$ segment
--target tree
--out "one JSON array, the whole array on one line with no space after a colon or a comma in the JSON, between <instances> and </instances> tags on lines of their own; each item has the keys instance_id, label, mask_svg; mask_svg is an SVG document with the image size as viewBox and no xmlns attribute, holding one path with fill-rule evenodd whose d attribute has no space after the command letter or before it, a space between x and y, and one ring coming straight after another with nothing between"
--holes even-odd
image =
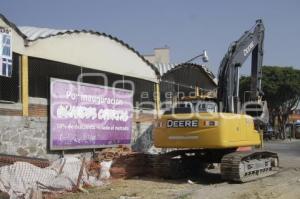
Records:
<instances>
[{"instance_id":1,"label":"tree","mask_svg":"<svg viewBox=\"0 0 300 199\"><path fill-rule=\"evenodd\" d=\"M268 104L270 116L270 122L274 127L275 119L276 117L278 120L278 129L285 139L284 129L288 119L289 114L297 107L300 99L300 70L295 69L292 67L266 66L263 66L262 71L263 71L262 84L262 89L264 93L264 98ZM250 77L244 76L240 78L240 94L241 98L243 97L245 92L250 90Z\"/></svg>"}]
</instances>

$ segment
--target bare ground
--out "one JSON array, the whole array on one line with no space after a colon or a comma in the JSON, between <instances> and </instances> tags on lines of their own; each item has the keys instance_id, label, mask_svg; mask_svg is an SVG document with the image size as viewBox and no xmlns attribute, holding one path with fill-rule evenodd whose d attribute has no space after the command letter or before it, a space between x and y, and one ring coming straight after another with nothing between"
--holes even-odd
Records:
<instances>
[{"instance_id":1,"label":"bare ground","mask_svg":"<svg viewBox=\"0 0 300 199\"><path fill-rule=\"evenodd\" d=\"M140 178L124 180L115 180L104 186L96 188L90 189L88 194L84 193L68 193L61 196L61 198L94 198L109 199L113 198L128 199L137 199L141 198L150 199L162 199L166 198L189 199L197 198L210 199L222 199L226 198L239 199L270 199L272 198L283 199L287 198L292 199L300 199L300 140L294 140L290 141L272 141L265 144L265 149L279 153L281 169L279 173L269 177L255 181L242 184L234 184L226 182L220 179L220 174L212 173L197 179L193 179L188 182L189 179L178 180L174 181L150 178Z\"/></svg>"}]
</instances>

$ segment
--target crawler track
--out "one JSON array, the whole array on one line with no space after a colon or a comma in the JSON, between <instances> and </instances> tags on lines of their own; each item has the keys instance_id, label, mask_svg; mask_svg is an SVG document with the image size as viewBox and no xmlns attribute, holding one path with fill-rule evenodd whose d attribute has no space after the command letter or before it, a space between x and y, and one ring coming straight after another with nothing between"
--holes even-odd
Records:
<instances>
[{"instance_id":1,"label":"crawler track","mask_svg":"<svg viewBox=\"0 0 300 199\"><path fill-rule=\"evenodd\" d=\"M246 182L251 181L268 176L272 175L278 172L279 168L279 163L277 154L275 153L264 151L252 151L250 152L236 152L230 153L224 156L221 161L221 174L223 179L231 181L242 182Z\"/></svg>"}]
</instances>

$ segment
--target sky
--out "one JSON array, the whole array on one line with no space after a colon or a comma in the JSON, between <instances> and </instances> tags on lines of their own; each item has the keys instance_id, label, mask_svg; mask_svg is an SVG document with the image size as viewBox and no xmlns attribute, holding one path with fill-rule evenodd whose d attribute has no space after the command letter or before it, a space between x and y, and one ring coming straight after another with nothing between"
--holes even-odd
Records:
<instances>
[{"instance_id":1,"label":"sky","mask_svg":"<svg viewBox=\"0 0 300 199\"><path fill-rule=\"evenodd\" d=\"M106 33L117 37L130 45L142 54L152 54L154 48L169 46L171 53L171 63L182 63L197 55L201 54L205 48L210 59L206 66L217 75L219 65L231 42L237 40L243 33L254 25L256 19L262 19L266 28L264 46L264 65L292 66L300 70L300 0L253 0L249 1L233 0L185 0L102 0L53 0L49 1L31 0L1 0L0 12L18 26L32 26L62 29L88 29ZM250 75L250 58L242 67L241 74ZM198 64L202 64L201 59Z\"/></svg>"}]
</instances>

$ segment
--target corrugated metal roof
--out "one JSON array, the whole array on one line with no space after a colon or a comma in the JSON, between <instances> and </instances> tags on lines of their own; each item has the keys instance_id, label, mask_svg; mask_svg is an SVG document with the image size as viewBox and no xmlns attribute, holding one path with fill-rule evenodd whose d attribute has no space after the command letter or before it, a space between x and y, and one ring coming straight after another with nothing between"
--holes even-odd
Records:
<instances>
[{"instance_id":1,"label":"corrugated metal roof","mask_svg":"<svg viewBox=\"0 0 300 199\"><path fill-rule=\"evenodd\" d=\"M27 40L32 41L36 40L40 38L44 38L57 35L59 34L63 34L68 32L72 32L75 30L59 30L46 28L42 28L27 26L18 26L19 29L25 36L26 34Z\"/></svg>"},{"instance_id":2,"label":"corrugated metal roof","mask_svg":"<svg viewBox=\"0 0 300 199\"><path fill-rule=\"evenodd\" d=\"M2 19L14 29L20 36L24 38L26 42L32 42L41 39L45 39L54 36L66 34L87 33L107 37L121 44L127 48L135 53L155 71L156 75L160 76L160 77L172 70L176 69L176 67L181 67L186 64L185 63L179 64L164 64L160 63L155 65L151 63L143 57L140 53L123 41L117 38L105 33L89 30L84 30L62 29L57 29L43 28L28 26L22 26L18 27L7 19L5 16L0 13L0 18ZM216 83L217 82L215 77L213 73L205 66L192 63L194 64L192 65L196 65L204 70L209 77L210 78Z\"/></svg>"},{"instance_id":3,"label":"corrugated metal roof","mask_svg":"<svg viewBox=\"0 0 300 199\"><path fill-rule=\"evenodd\" d=\"M195 67L195 66L199 68L204 71L207 76L216 84L217 84L217 80L215 76L206 66L193 63L188 63L174 64L158 63L159 64L155 64L155 68L156 66L159 72L160 72L160 76L162 76L168 73L168 72L172 72L172 71L177 69L181 67L188 67L190 66Z\"/></svg>"},{"instance_id":4,"label":"corrugated metal roof","mask_svg":"<svg viewBox=\"0 0 300 199\"><path fill-rule=\"evenodd\" d=\"M24 40L24 45L27 46L28 42L32 42L37 40L40 39L45 39L53 36L65 34L80 33L84 33L95 34L95 35L107 37L119 43L127 48L133 52L140 58L148 65L149 65L158 77L159 79L160 74L157 68L151 63L143 57L140 53L123 41L119 39L108 34L90 30L75 30L69 29L71 30L61 29L60 30L56 29L42 28L26 26L17 27L14 23L10 22L5 16L0 13L0 19L1 19L18 33Z\"/></svg>"},{"instance_id":5,"label":"corrugated metal roof","mask_svg":"<svg viewBox=\"0 0 300 199\"><path fill-rule=\"evenodd\" d=\"M172 69L177 65L175 64L160 63L156 64L155 63L155 67L159 70L161 76L168 72L168 71Z\"/></svg>"},{"instance_id":6,"label":"corrugated metal roof","mask_svg":"<svg viewBox=\"0 0 300 199\"><path fill-rule=\"evenodd\" d=\"M28 26L19 26L21 27L17 27L17 28L22 34L26 36L26 40L30 42L32 42L41 39L45 39L54 36L66 34L71 34L86 33L107 37L119 43L127 48L136 54L147 64L154 70L157 76L160 76L160 73L156 67L142 56L140 53L123 41L111 35L105 33L89 30L85 30L61 29L57 29L43 28Z\"/></svg>"},{"instance_id":7,"label":"corrugated metal roof","mask_svg":"<svg viewBox=\"0 0 300 199\"><path fill-rule=\"evenodd\" d=\"M93 31L89 30L76 30L58 29L42 28L27 26L20 26L19 29L27 38L27 40L31 41L35 41L35 40L48 38L52 36L60 35L64 34L81 33L81 32L95 34L105 36L110 38L124 45L136 53L145 61L150 65L153 65L147 60L131 47L127 44L120 40L107 34ZM182 66L183 64L157 63L158 64L154 64L156 73L157 72L159 72L159 75L162 76L177 66ZM193 63L193 65L197 65L197 66L202 68L213 81L216 82L216 79L214 75L206 66Z\"/></svg>"}]
</instances>

